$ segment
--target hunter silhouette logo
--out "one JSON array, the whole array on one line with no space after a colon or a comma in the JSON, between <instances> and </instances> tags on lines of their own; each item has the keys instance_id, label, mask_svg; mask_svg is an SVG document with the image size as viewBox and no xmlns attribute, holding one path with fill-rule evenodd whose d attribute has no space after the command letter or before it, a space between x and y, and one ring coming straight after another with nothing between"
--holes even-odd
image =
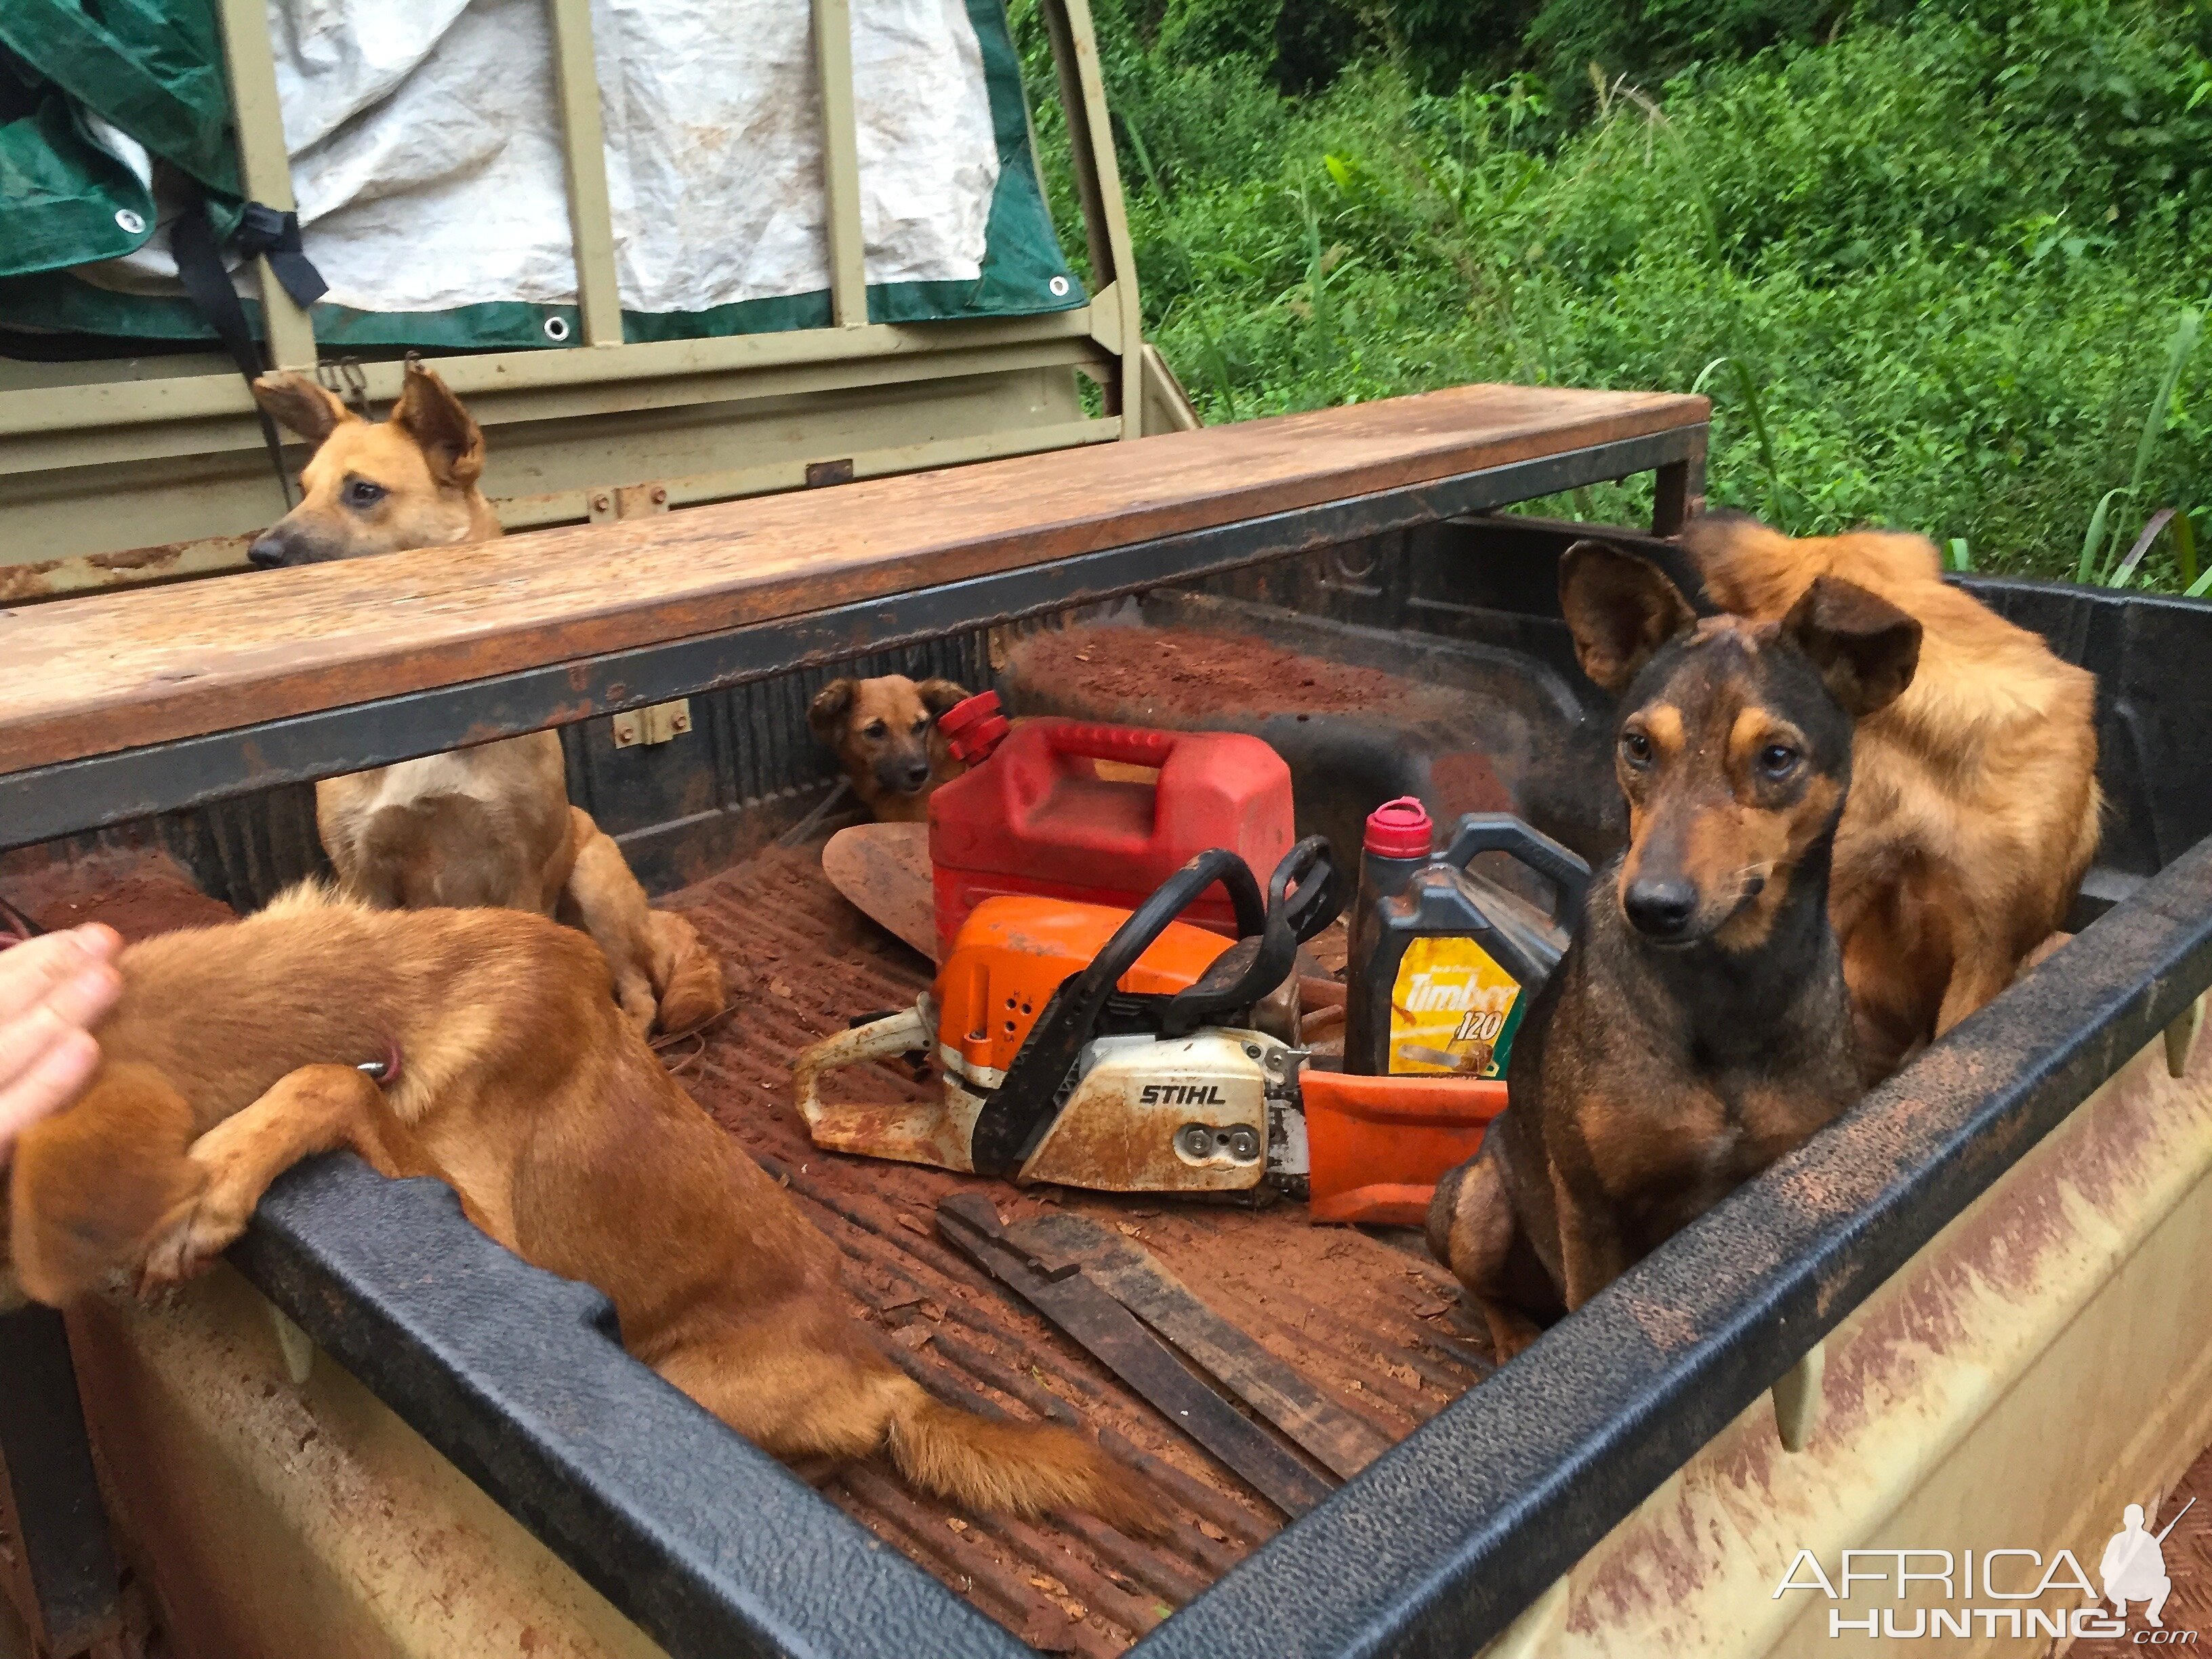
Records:
<instances>
[{"instance_id":1,"label":"hunter silhouette logo","mask_svg":"<svg viewBox=\"0 0 2212 1659\"><path fill-rule=\"evenodd\" d=\"M2106 1597L2121 1620L2127 1619L2130 1602L2144 1602L2143 1616L2149 1627L2163 1629L2162 1612L2172 1586L2163 1558L2163 1542L2197 1500L2192 1497L2161 1532L2153 1535L2146 1529L2142 1506L2130 1504L2124 1512L2124 1529L2111 1539L2101 1558L2100 1572Z\"/></svg>"},{"instance_id":2,"label":"hunter silhouette logo","mask_svg":"<svg viewBox=\"0 0 2212 1659\"><path fill-rule=\"evenodd\" d=\"M2143 1506L2131 1504L2095 1564L2100 1590L2069 1549L2047 1556L2028 1548L1953 1551L1930 1548L1844 1550L1832 1576L1812 1550L1800 1549L1772 1594L1776 1600L1793 1591L1811 1591L1832 1602L1858 1605L1827 1608L1827 1634L1832 1639L1859 1634L1888 1643L1978 1636L1985 1643L2002 1638L2121 1638L2130 1646L2194 1646L2199 1632L2166 1627L2162 1618L2172 1585L2164 1555L2164 1543L2196 1501L2193 1498L2158 1533L2149 1531ZM2130 1632L2130 1609L2140 1613L2142 1626Z\"/></svg>"}]
</instances>

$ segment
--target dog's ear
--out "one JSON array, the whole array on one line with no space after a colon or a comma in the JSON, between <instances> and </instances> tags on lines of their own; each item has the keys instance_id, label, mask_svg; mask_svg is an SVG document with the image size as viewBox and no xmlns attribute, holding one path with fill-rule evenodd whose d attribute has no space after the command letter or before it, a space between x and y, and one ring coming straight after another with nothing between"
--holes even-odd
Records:
<instances>
[{"instance_id":1,"label":"dog's ear","mask_svg":"<svg viewBox=\"0 0 2212 1659\"><path fill-rule=\"evenodd\" d=\"M275 422L313 446L319 446L338 425L360 419L339 398L309 376L287 371L263 374L253 381L252 390L257 403Z\"/></svg>"},{"instance_id":2,"label":"dog's ear","mask_svg":"<svg viewBox=\"0 0 2212 1659\"><path fill-rule=\"evenodd\" d=\"M465 488L473 486L481 476L485 447L480 428L434 371L411 359L406 363L402 396L392 411L391 422L406 430L422 451L434 473L441 482Z\"/></svg>"},{"instance_id":3,"label":"dog's ear","mask_svg":"<svg viewBox=\"0 0 2212 1659\"><path fill-rule=\"evenodd\" d=\"M1923 629L1918 621L1869 591L1838 576L1821 575L1805 592L1782 622L1781 629L1804 650L1837 702L1856 720L1887 706L1909 687L1917 670Z\"/></svg>"},{"instance_id":4,"label":"dog's ear","mask_svg":"<svg viewBox=\"0 0 2212 1659\"><path fill-rule=\"evenodd\" d=\"M1570 547L1562 557L1559 571L1560 600L1584 673L1602 689L1615 695L1624 690L1650 657L1672 637L1695 624L1695 612L1669 578L1649 560L1601 542L1585 539Z\"/></svg>"},{"instance_id":5,"label":"dog's ear","mask_svg":"<svg viewBox=\"0 0 2212 1659\"><path fill-rule=\"evenodd\" d=\"M942 715L961 702L967 700L971 694L957 684L944 678L936 678L922 682L917 688L920 701L933 718Z\"/></svg>"},{"instance_id":6,"label":"dog's ear","mask_svg":"<svg viewBox=\"0 0 2212 1659\"><path fill-rule=\"evenodd\" d=\"M858 683L850 678L842 678L826 685L812 700L808 709L808 726L817 739L826 744L834 744L854 702Z\"/></svg>"}]
</instances>

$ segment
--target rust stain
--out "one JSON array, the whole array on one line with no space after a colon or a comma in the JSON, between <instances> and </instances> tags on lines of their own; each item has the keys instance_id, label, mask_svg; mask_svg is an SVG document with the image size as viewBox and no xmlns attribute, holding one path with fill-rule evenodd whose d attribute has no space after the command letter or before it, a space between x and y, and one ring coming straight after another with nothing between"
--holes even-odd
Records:
<instances>
[{"instance_id":1,"label":"rust stain","mask_svg":"<svg viewBox=\"0 0 2212 1659\"><path fill-rule=\"evenodd\" d=\"M59 598L94 589L158 581L182 576L216 574L244 568L251 535L174 542L134 549L15 563L0 563L0 604L23 603Z\"/></svg>"}]
</instances>

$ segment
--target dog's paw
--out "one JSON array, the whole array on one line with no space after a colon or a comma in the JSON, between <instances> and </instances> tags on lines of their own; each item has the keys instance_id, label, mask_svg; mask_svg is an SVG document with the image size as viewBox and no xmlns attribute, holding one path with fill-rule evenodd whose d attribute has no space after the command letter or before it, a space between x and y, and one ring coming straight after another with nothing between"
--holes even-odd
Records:
<instances>
[{"instance_id":1,"label":"dog's paw","mask_svg":"<svg viewBox=\"0 0 2212 1659\"><path fill-rule=\"evenodd\" d=\"M138 1292L142 1297L194 1279L211 1267L217 1257L242 1235L251 1217L251 1207L240 1212L222 1201L216 1187L211 1185L198 1200L169 1220L158 1232L142 1259L138 1277Z\"/></svg>"}]
</instances>

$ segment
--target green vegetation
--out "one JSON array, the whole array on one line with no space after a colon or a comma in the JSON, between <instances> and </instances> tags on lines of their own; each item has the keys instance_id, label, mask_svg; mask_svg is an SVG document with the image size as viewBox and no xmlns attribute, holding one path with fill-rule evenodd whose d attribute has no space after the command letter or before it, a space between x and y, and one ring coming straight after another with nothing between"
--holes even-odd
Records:
<instances>
[{"instance_id":1,"label":"green vegetation","mask_svg":"<svg viewBox=\"0 0 2212 1659\"><path fill-rule=\"evenodd\" d=\"M1954 565L2179 588L2197 581L2197 544L2212 526L2212 350L2194 349L2212 286L2212 5L2149 0L2023 0L2020 5L1821 5L1805 0L1096 0L1149 324L1210 421L1316 407L1479 380L1703 390L1716 400L1710 495L1807 532L1881 523L1932 535ZM1039 131L1063 224L1077 223L1055 114L1040 100ZM1042 27L1024 0L1013 9L1037 87L1053 84ZM1600 517L1632 515L1643 504L1626 488L1573 504Z\"/></svg>"}]
</instances>

